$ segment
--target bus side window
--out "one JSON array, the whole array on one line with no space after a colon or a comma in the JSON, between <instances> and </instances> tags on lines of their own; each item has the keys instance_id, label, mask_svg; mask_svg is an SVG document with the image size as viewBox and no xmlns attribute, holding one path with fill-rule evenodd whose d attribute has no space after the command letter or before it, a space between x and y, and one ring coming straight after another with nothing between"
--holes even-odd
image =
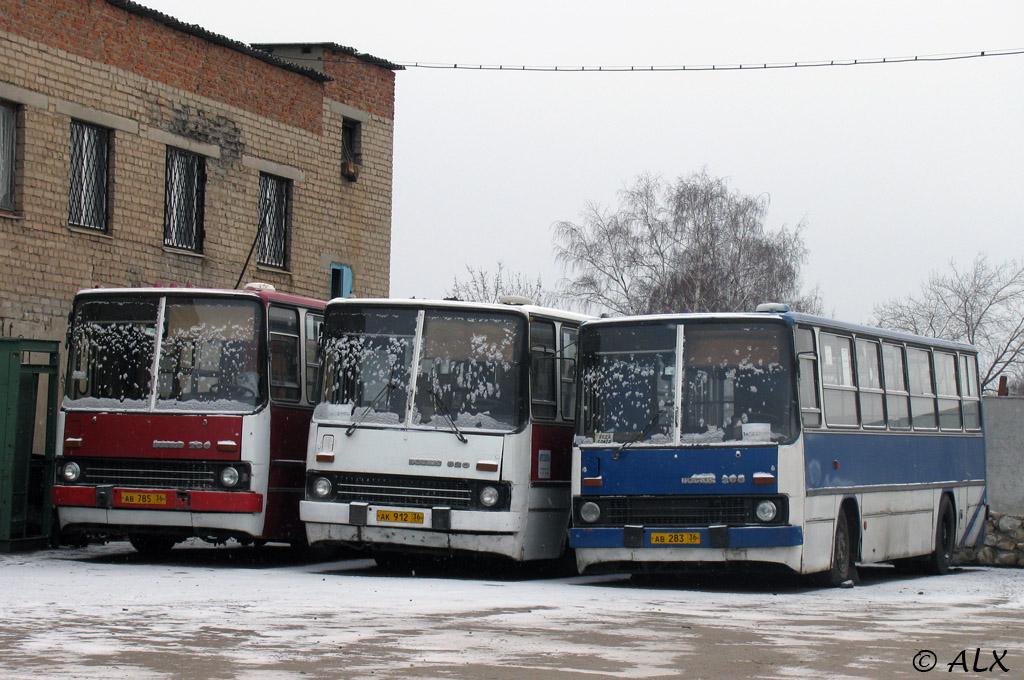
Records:
<instances>
[{"instance_id":1,"label":"bus side window","mask_svg":"<svg viewBox=\"0 0 1024 680\"><path fill-rule=\"evenodd\" d=\"M858 384L862 421L865 428L886 428L886 423L880 369L879 346L878 341L856 338Z\"/></svg>"},{"instance_id":2,"label":"bus side window","mask_svg":"<svg viewBox=\"0 0 1024 680\"><path fill-rule=\"evenodd\" d=\"M814 337L813 330L806 328L798 328L795 332L795 343L799 358L799 394L803 426L810 428L816 428L821 427L822 419L818 388L818 362L814 346Z\"/></svg>"},{"instance_id":3,"label":"bus side window","mask_svg":"<svg viewBox=\"0 0 1024 680\"><path fill-rule=\"evenodd\" d=\"M561 330L560 370L561 390L561 413L563 420L573 420L575 413L575 389L578 329L574 327L567 327L563 326Z\"/></svg>"},{"instance_id":4,"label":"bus side window","mask_svg":"<svg viewBox=\"0 0 1024 680\"><path fill-rule=\"evenodd\" d=\"M550 322L532 321L530 331L531 363L531 390L532 412L535 417L549 419L556 417L557 407L556 396L555 335L554 324Z\"/></svg>"},{"instance_id":5,"label":"bus side window","mask_svg":"<svg viewBox=\"0 0 1024 680\"><path fill-rule=\"evenodd\" d=\"M300 353L298 311L294 309L272 306L269 310L270 348L270 372L271 398L281 401L298 402L301 397L300 368Z\"/></svg>"},{"instance_id":6,"label":"bus side window","mask_svg":"<svg viewBox=\"0 0 1024 680\"><path fill-rule=\"evenodd\" d=\"M935 403L935 394L932 377L931 362L931 352L927 349L908 347L907 351L908 383L911 400L911 413L914 429L937 429L937 423Z\"/></svg>"},{"instance_id":7,"label":"bus side window","mask_svg":"<svg viewBox=\"0 0 1024 680\"><path fill-rule=\"evenodd\" d=\"M960 355L960 381L965 429L977 431L981 429L980 404L976 358L974 356Z\"/></svg>"},{"instance_id":8,"label":"bus side window","mask_svg":"<svg viewBox=\"0 0 1024 680\"><path fill-rule=\"evenodd\" d=\"M856 427L859 423L857 408L857 395L853 369L852 338L822 333L820 337L822 349L822 373L825 419L828 426L851 426Z\"/></svg>"},{"instance_id":9,"label":"bus side window","mask_svg":"<svg viewBox=\"0 0 1024 680\"><path fill-rule=\"evenodd\" d=\"M886 405L888 425L892 429L909 429L911 425L909 405L909 396L906 388L904 347L889 343L882 343L884 380L886 396Z\"/></svg>"},{"instance_id":10,"label":"bus side window","mask_svg":"<svg viewBox=\"0 0 1024 680\"><path fill-rule=\"evenodd\" d=\"M962 430L962 421L957 386L957 371L956 356L950 353L935 351L933 355L938 409L939 425L942 430Z\"/></svg>"},{"instance_id":11,"label":"bus side window","mask_svg":"<svg viewBox=\"0 0 1024 680\"><path fill-rule=\"evenodd\" d=\"M305 318L305 341L306 399L308 403L314 404L318 402L318 396L316 392L320 354L319 353L321 332L323 324L323 315L307 311Z\"/></svg>"}]
</instances>

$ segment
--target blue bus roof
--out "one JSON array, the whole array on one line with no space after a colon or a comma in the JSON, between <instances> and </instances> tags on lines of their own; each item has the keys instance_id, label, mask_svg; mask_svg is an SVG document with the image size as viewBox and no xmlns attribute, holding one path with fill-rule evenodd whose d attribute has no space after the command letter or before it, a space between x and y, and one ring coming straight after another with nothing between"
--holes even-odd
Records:
<instances>
[{"instance_id":1,"label":"blue bus roof","mask_svg":"<svg viewBox=\"0 0 1024 680\"><path fill-rule=\"evenodd\" d=\"M669 323L683 321L763 321L767 319L781 320L791 326L799 323L813 325L851 334L864 335L890 340L976 354L978 350L970 344L935 338L860 324L839 321L824 317L795 312L768 313L758 312L754 313L683 313L631 316L598 319L584 322L581 328L609 325L645 323Z\"/></svg>"}]
</instances>

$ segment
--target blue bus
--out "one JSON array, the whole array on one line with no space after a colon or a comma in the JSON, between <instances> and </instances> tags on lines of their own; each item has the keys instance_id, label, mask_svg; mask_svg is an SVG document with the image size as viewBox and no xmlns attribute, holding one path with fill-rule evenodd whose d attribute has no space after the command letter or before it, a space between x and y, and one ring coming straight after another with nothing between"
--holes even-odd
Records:
<instances>
[{"instance_id":1,"label":"blue bus","mask_svg":"<svg viewBox=\"0 0 1024 680\"><path fill-rule=\"evenodd\" d=\"M718 563L773 563L830 586L857 580L856 564L891 562L903 568L945 574L957 547L982 541L986 506L985 455L976 350L971 346L790 312L786 305L768 304L749 314L679 314L594 320L582 324L579 335L578 414L572 473L573 517L570 539L580 572L617 570L644 572Z\"/></svg>"}]
</instances>

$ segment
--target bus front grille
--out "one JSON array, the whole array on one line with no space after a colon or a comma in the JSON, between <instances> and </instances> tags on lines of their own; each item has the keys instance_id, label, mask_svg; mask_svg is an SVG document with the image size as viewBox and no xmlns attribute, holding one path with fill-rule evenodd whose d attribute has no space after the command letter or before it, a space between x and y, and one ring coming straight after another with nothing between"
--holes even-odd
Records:
<instances>
[{"instance_id":1,"label":"bus front grille","mask_svg":"<svg viewBox=\"0 0 1024 680\"><path fill-rule=\"evenodd\" d=\"M340 502L364 502L376 505L390 505L426 508L444 506L454 509L468 509L474 506L473 492L467 479L356 473L334 473L325 475L331 479L334 490L333 500Z\"/></svg>"},{"instance_id":2,"label":"bus front grille","mask_svg":"<svg viewBox=\"0 0 1024 680\"><path fill-rule=\"evenodd\" d=\"M705 498L685 498L619 497L610 501L607 507L609 523L615 525L672 526L701 526L746 523L751 515L748 499L723 497Z\"/></svg>"},{"instance_id":3,"label":"bus front grille","mask_svg":"<svg viewBox=\"0 0 1024 680\"><path fill-rule=\"evenodd\" d=\"M221 488L218 482L219 471L226 465L222 462L146 460L130 459L90 459L76 458L75 460L82 468L81 478L74 484L94 486L109 485L118 487L141 488L165 488L189 490L205 490ZM245 483L237 485L236 490L248 487L247 475L244 475ZM235 468L245 469L235 462Z\"/></svg>"},{"instance_id":4,"label":"bus front grille","mask_svg":"<svg viewBox=\"0 0 1024 680\"><path fill-rule=\"evenodd\" d=\"M779 510L771 524L784 523L788 518L788 504L783 496L742 496L718 495L714 496L627 496L577 497L574 503L574 514L576 526L599 526L618 527L628 525L678 527L703 527L715 525L744 525L756 522L755 510L760 500L771 499ZM597 503L601 510L599 518L593 523L582 522L579 513L580 504L588 501Z\"/></svg>"}]
</instances>

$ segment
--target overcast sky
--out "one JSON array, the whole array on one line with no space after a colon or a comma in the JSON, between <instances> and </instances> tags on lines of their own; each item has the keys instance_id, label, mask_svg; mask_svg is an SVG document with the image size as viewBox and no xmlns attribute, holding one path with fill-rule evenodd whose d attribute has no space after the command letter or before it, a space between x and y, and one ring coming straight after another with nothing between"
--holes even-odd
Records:
<instances>
[{"instance_id":1,"label":"overcast sky","mask_svg":"<svg viewBox=\"0 0 1024 680\"><path fill-rule=\"evenodd\" d=\"M397 73L391 295L440 298L469 265L493 271L498 260L553 289L563 274L552 256L552 223L577 219L587 200L614 207L618 192L645 172L672 179L705 168L743 193L770 196L769 229L806 221L805 287L820 286L826 310L845 320L867 321L875 303L914 292L932 270L946 268L951 258L965 265L980 251L996 261L1024 257L1020 201L1024 191L1024 54L942 62L730 72L548 73L409 69ZM1024 48L1024 2L731 2L719 0L627 3L598 0L563 2L462 2L298 0L142 0L143 4L242 42L335 42L396 62L588 66L729 64L913 56Z\"/></svg>"}]
</instances>

